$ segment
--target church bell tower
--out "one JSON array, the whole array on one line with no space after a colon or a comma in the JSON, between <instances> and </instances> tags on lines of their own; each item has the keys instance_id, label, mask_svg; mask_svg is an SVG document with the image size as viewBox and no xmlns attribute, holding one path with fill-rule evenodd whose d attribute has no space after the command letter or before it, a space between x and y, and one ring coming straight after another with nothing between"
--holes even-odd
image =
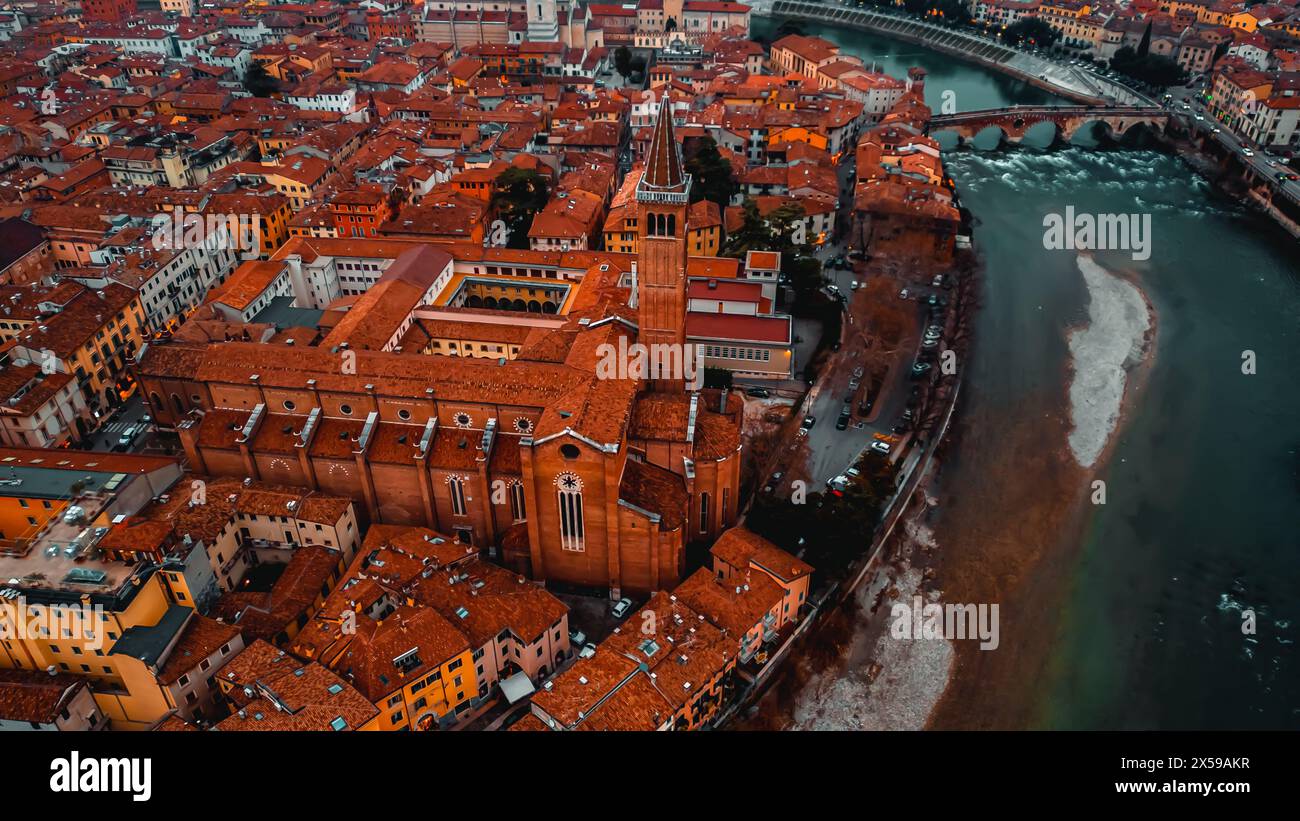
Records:
<instances>
[{"instance_id":1,"label":"church bell tower","mask_svg":"<svg viewBox=\"0 0 1300 821\"><path fill-rule=\"evenodd\" d=\"M671 351L675 361L685 363L687 356L685 327L686 309L686 236L691 177L684 172L682 158L673 132L671 100L665 90L647 154L644 172L636 190L639 238L639 252L637 270L637 302L639 313L639 341L655 356L656 351ZM664 373L662 368L651 380L650 389L660 391L683 391L687 386L681 367L674 373Z\"/></svg>"}]
</instances>

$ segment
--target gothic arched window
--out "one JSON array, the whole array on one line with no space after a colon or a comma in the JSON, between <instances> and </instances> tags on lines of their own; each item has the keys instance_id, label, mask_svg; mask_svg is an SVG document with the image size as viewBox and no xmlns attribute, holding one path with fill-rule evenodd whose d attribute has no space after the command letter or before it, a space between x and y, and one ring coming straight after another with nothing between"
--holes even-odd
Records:
<instances>
[{"instance_id":1,"label":"gothic arched window","mask_svg":"<svg viewBox=\"0 0 1300 821\"><path fill-rule=\"evenodd\" d=\"M575 474L565 472L556 477L557 497L560 515L561 546L563 550L583 551L585 537L581 478Z\"/></svg>"}]
</instances>

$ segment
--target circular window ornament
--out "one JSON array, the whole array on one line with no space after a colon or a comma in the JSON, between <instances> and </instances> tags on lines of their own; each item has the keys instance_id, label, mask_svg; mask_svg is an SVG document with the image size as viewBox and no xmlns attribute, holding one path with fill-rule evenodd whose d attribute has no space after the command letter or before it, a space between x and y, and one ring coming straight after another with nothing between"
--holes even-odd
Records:
<instances>
[{"instance_id":1,"label":"circular window ornament","mask_svg":"<svg viewBox=\"0 0 1300 821\"><path fill-rule=\"evenodd\" d=\"M284 400L282 404L285 410L291 412L296 409L296 403L292 400Z\"/></svg>"},{"instance_id":2,"label":"circular window ornament","mask_svg":"<svg viewBox=\"0 0 1300 821\"><path fill-rule=\"evenodd\" d=\"M352 416L353 410L351 406L347 404L343 404L338 408L342 414L346 416Z\"/></svg>"},{"instance_id":3,"label":"circular window ornament","mask_svg":"<svg viewBox=\"0 0 1300 821\"><path fill-rule=\"evenodd\" d=\"M454 421L457 426L463 428L468 428L472 423L472 419L468 413L461 412L456 414L453 418Z\"/></svg>"},{"instance_id":4,"label":"circular window ornament","mask_svg":"<svg viewBox=\"0 0 1300 821\"><path fill-rule=\"evenodd\" d=\"M519 417L514 420L514 426L517 431L523 433L529 433L533 430L533 425L531 420L525 417Z\"/></svg>"},{"instance_id":5,"label":"circular window ornament","mask_svg":"<svg viewBox=\"0 0 1300 821\"><path fill-rule=\"evenodd\" d=\"M410 410L406 409L400 409L397 413L398 418L403 421L409 421L412 415Z\"/></svg>"},{"instance_id":6,"label":"circular window ornament","mask_svg":"<svg viewBox=\"0 0 1300 821\"><path fill-rule=\"evenodd\" d=\"M569 472L565 472L558 475L555 480L555 484L561 491L574 492L581 492L583 487L582 479L577 475Z\"/></svg>"}]
</instances>

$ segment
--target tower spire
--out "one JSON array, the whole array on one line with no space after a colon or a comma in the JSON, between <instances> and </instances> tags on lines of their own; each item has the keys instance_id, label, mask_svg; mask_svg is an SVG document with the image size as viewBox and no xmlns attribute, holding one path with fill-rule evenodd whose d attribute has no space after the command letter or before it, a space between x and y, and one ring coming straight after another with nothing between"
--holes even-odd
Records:
<instances>
[{"instance_id":1,"label":"tower spire","mask_svg":"<svg viewBox=\"0 0 1300 821\"><path fill-rule=\"evenodd\" d=\"M646 167L642 181L644 185L657 189L674 190L683 186L685 182L680 152L674 134L672 122L672 100L666 87L665 89L647 156Z\"/></svg>"}]
</instances>

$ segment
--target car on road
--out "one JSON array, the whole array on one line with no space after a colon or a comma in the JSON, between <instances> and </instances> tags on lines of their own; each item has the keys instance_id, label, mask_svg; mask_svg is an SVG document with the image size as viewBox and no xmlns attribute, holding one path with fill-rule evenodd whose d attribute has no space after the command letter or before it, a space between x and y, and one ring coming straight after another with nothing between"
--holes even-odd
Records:
<instances>
[{"instance_id":1,"label":"car on road","mask_svg":"<svg viewBox=\"0 0 1300 821\"><path fill-rule=\"evenodd\" d=\"M853 280L851 283L851 290L854 291L858 290L861 286L861 283L857 280Z\"/></svg>"},{"instance_id":2,"label":"car on road","mask_svg":"<svg viewBox=\"0 0 1300 821\"><path fill-rule=\"evenodd\" d=\"M871 450L877 453L888 455L891 451L891 447L889 443L881 441L874 441L870 446Z\"/></svg>"},{"instance_id":3,"label":"car on road","mask_svg":"<svg viewBox=\"0 0 1300 821\"><path fill-rule=\"evenodd\" d=\"M899 298L905 300L910 298L909 291L907 288L903 288L899 293Z\"/></svg>"},{"instance_id":4,"label":"car on road","mask_svg":"<svg viewBox=\"0 0 1300 821\"><path fill-rule=\"evenodd\" d=\"M799 438L803 438L807 436L809 432L809 429L805 427L800 427L795 434Z\"/></svg>"},{"instance_id":5,"label":"car on road","mask_svg":"<svg viewBox=\"0 0 1300 821\"><path fill-rule=\"evenodd\" d=\"M806 429L810 429L814 426L816 422L816 418L812 415L807 415L802 421L802 427Z\"/></svg>"},{"instance_id":6,"label":"car on road","mask_svg":"<svg viewBox=\"0 0 1300 821\"><path fill-rule=\"evenodd\" d=\"M920 347L924 350L930 350L935 349L938 345L940 340L928 337L922 341Z\"/></svg>"},{"instance_id":7,"label":"car on road","mask_svg":"<svg viewBox=\"0 0 1300 821\"><path fill-rule=\"evenodd\" d=\"M611 608L612 615L620 619L626 616L632 608L633 602L628 598L621 598Z\"/></svg>"},{"instance_id":8,"label":"car on road","mask_svg":"<svg viewBox=\"0 0 1300 821\"><path fill-rule=\"evenodd\" d=\"M911 378L916 379L926 374L931 368L930 364L922 362L916 362L912 367L910 371Z\"/></svg>"},{"instance_id":9,"label":"car on road","mask_svg":"<svg viewBox=\"0 0 1300 821\"><path fill-rule=\"evenodd\" d=\"M767 398L771 395L767 389L759 387L752 387L745 390L746 395L755 398Z\"/></svg>"},{"instance_id":10,"label":"car on road","mask_svg":"<svg viewBox=\"0 0 1300 821\"><path fill-rule=\"evenodd\" d=\"M588 643L583 645L578 654L580 658L586 659L594 657L597 651L596 645Z\"/></svg>"},{"instance_id":11,"label":"car on road","mask_svg":"<svg viewBox=\"0 0 1300 821\"><path fill-rule=\"evenodd\" d=\"M851 415L846 411L841 413L838 418L835 426L837 430L846 430Z\"/></svg>"},{"instance_id":12,"label":"car on road","mask_svg":"<svg viewBox=\"0 0 1300 821\"><path fill-rule=\"evenodd\" d=\"M1211 129L1211 133L1215 134L1219 134L1221 133L1221 129L1217 127L1215 127Z\"/></svg>"},{"instance_id":13,"label":"car on road","mask_svg":"<svg viewBox=\"0 0 1300 821\"><path fill-rule=\"evenodd\" d=\"M571 646L583 646L586 642L587 636L580 630L571 630L569 634Z\"/></svg>"},{"instance_id":14,"label":"car on road","mask_svg":"<svg viewBox=\"0 0 1300 821\"><path fill-rule=\"evenodd\" d=\"M826 481L827 486L835 496L840 496L848 488L849 480L845 475L838 475Z\"/></svg>"},{"instance_id":15,"label":"car on road","mask_svg":"<svg viewBox=\"0 0 1300 821\"><path fill-rule=\"evenodd\" d=\"M121 448L128 448L133 442L139 431L134 425L124 430L119 439L117 445Z\"/></svg>"},{"instance_id":16,"label":"car on road","mask_svg":"<svg viewBox=\"0 0 1300 821\"><path fill-rule=\"evenodd\" d=\"M1255 153L1251 149L1247 148L1242 148L1242 154L1247 157L1254 157Z\"/></svg>"},{"instance_id":17,"label":"car on road","mask_svg":"<svg viewBox=\"0 0 1300 821\"><path fill-rule=\"evenodd\" d=\"M849 381L848 386L851 391L855 391L859 387L860 383L859 379L855 377Z\"/></svg>"},{"instance_id":18,"label":"car on road","mask_svg":"<svg viewBox=\"0 0 1300 821\"><path fill-rule=\"evenodd\" d=\"M1204 121L1204 116L1198 113L1194 115L1194 119L1197 121Z\"/></svg>"},{"instance_id":19,"label":"car on road","mask_svg":"<svg viewBox=\"0 0 1300 821\"><path fill-rule=\"evenodd\" d=\"M1275 176L1280 181L1296 181L1300 178L1297 174L1289 172L1278 172Z\"/></svg>"}]
</instances>

